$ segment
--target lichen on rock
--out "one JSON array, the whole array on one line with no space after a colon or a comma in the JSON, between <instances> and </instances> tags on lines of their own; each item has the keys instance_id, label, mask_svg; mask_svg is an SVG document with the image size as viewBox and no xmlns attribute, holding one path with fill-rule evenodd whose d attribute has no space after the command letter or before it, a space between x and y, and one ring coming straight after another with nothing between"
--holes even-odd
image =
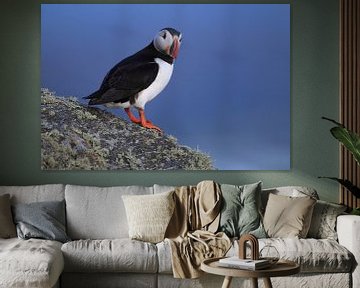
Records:
<instances>
[{"instance_id":1,"label":"lichen on rock","mask_svg":"<svg viewBox=\"0 0 360 288\"><path fill-rule=\"evenodd\" d=\"M179 144L176 138L172 136L158 133L154 131L129 122L106 111L81 104L75 97L59 97L44 87L41 91L41 165L44 170L72 170L76 169L91 170L113 170L117 169L136 170L209 170L214 169L210 156L197 150Z\"/></svg>"}]
</instances>

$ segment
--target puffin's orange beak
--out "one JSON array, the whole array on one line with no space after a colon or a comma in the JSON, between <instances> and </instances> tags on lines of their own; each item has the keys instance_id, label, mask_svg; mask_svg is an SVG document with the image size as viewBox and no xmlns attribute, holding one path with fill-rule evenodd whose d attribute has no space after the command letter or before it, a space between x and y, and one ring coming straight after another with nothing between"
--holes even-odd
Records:
<instances>
[{"instance_id":1,"label":"puffin's orange beak","mask_svg":"<svg viewBox=\"0 0 360 288\"><path fill-rule=\"evenodd\" d=\"M173 59L177 58L180 46L180 44L179 40L177 36L174 36L173 44L172 45L170 49L170 53Z\"/></svg>"}]
</instances>

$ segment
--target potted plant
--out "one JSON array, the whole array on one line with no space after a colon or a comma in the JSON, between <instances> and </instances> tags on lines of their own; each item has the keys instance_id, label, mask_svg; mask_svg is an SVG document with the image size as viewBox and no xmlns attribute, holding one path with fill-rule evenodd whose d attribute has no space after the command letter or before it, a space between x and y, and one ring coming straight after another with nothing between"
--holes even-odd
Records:
<instances>
[{"instance_id":1,"label":"potted plant","mask_svg":"<svg viewBox=\"0 0 360 288\"><path fill-rule=\"evenodd\" d=\"M321 118L336 124L336 126L330 129L330 131L334 138L335 138L344 145L346 149L350 151L359 166L360 164L360 136L354 132L349 130L342 124L330 118L323 117ZM360 188L355 185L347 179L343 179L334 177L318 177L321 178L325 178L333 180L338 182L353 194L356 198L360 198ZM352 210L351 214L360 215L360 206Z\"/></svg>"}]
</instances>

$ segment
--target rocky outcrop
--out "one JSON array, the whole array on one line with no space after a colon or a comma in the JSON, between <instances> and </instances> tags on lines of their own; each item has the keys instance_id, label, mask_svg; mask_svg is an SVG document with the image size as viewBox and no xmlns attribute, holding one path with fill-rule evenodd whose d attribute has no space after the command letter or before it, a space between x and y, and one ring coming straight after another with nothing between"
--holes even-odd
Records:
<instances>
[{"instance_id":1,"label":"rocky outcrop","mask_svg":"<svg viewBox=\"0 0 360 288\"><path fill-rule=\"evenodd\" d=\"M192 170L206 170L213 169L211 157L201 152L179 144L175 137L159 133L153 130L143 128L138 125L129 122L106 111L81 104L75 97L58 97L47 89L42 89L41 94L41 143L42 169L53 170L71 170L75 169L98 170L124 169L131 170L173 170L177 169Z\"/></svg>"}]
</instances>

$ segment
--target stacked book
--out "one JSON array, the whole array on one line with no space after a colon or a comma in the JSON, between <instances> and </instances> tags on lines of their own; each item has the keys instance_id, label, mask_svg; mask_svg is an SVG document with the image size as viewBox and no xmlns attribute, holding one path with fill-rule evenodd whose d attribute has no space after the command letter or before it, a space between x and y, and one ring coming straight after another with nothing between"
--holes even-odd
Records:
<instances>
[{"instance_id":1,"label":"stacked book","mask_svg":"<svg viewBox=\"0 0 360 288\"><path fill-rule=\"evenodd\" d=\"M227 258L223 258L219 260L219 266L231 268L243 269L250 270L258 270L267 268L271 266L271 262L269 260L265 259L254 260L248 259L241 259L237 256Z\"/></svg>"}]
</instances>

